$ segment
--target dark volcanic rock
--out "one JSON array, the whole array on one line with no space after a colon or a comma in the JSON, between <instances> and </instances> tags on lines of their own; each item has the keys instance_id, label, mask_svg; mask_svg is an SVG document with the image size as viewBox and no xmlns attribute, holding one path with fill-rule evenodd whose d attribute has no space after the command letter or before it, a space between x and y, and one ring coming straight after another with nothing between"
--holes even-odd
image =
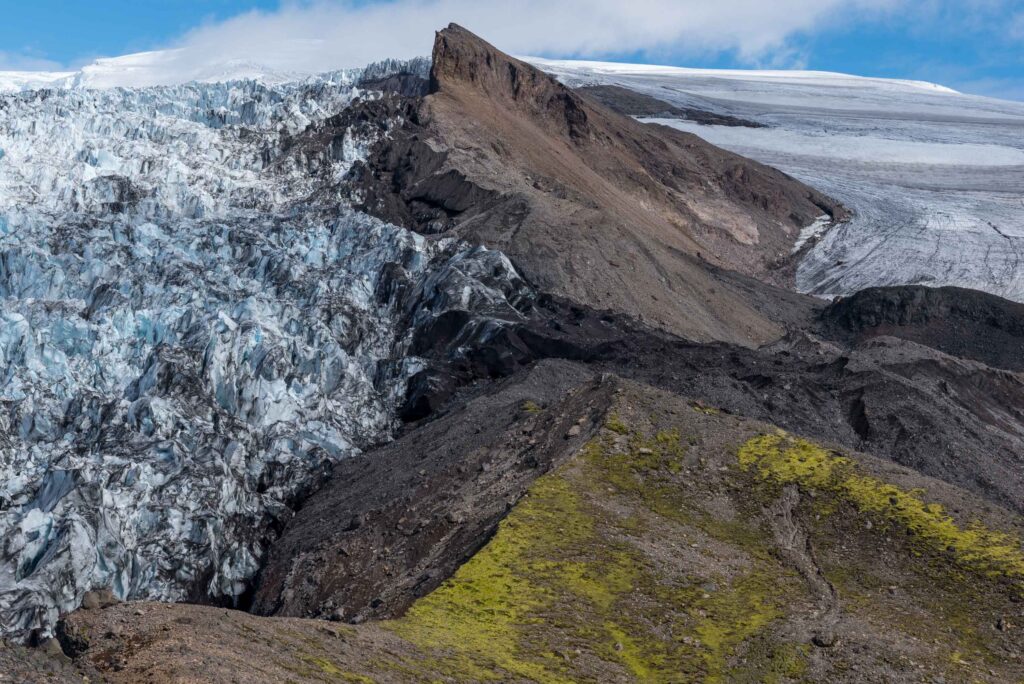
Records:
<instances>
[{"instance_id":1,"label":"dark volcanic rock","mask_svg":"<svg viewBox=\"0 0 1024 684\"><path fill-rule=\"evenodd\" d=\"M493 328L469 321L439 321L436 329L427 328L413 346L429 361L426 369L410 383L403 415L409 421L444 412L458 389L476 381L504 377L541 359L556 358L582 362L593 368L696 398L733 413L762 420L813 438L829 440L886 457L1024 512L1024 375L953 356L913 341L886 336L845 345L825 341L801 331L773 345L754 350L735 345L694 343L654 330L622 315L597 311L546 295L538 299L528 317Z\"/></svg>"},{"instance_id":2,"label":"dark volcanic rock","mask_svg":"<svg viewBox=\"0 0 1024 684\"><path fill-rule=\"evenodd\" d=\"M562 362L543 362L528 372L494 386L456 412L413 431L371 454L339 463L331 485L309 499L273 549L259 582L253 611L263 614L331 617L338 608L344 609L335 617L349 622L400 614L412 601L433 589L484 544L496 526L536 477L564 461L592 435L599 425L614 388L587 369ZM340 523L358 519L358 525Z\"/></svg>"},{"instance_id":3,"label":"dark volcanic rock","mask_svg":"<svg viewBox=\"0 0 1024 684\"><path fill-rule=\"evenodd\" d=\"M577 87L578 92L623 115L637 117L675 118L693 121L703 125L714 125L740 127L763 128L764 124L728 115L690 107L681 108L653 97L619 86L605 85Z\"/></svg>"},{"instance_id":4,"label":"dark volcanic rock","mask_svg":"<svg viewBox=\"0 0 1024 684\"><path fill-rule=\"evenodd\" d=\"M892 336L917 342L953 355L977 360L994 367L1020 371L1024 369L1024 305L983 292L952 287L932 288L921 286L870 288L836 301L821 313L821 325L825 333L836 338L858 341L880 336Z\"/></svg>"}]
</instances>

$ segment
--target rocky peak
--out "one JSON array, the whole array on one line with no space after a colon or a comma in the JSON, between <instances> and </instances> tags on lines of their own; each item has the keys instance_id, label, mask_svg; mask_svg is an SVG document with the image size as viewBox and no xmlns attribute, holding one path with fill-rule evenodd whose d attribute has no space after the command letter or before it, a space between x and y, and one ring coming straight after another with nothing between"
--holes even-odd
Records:
<instances>
[{"instance_id":1,"label":"rocky peak","mask_svg":"<svg viewBox=\"0 0 1024 684\"><path fill-rule=\"evenodd\" d=\"M433 94L442 92L456 96L480 96L537 114L543 114L546 119L557 124L574 139L589 135L587 104L574 92L550 76L530 65L506 54L459 25L453 23L437 33L433 50L429 92Z\"/></svg>"}]
</instances>

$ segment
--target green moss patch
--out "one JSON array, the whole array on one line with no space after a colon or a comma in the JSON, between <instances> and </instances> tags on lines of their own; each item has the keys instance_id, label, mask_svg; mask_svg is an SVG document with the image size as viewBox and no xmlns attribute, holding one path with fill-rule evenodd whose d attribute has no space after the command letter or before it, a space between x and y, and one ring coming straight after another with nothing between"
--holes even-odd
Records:
<instances>
[{"instance_id":1,"label":"green moss patch","mask_svg":"<svg viewBox=\"0 0 1024 684\"><path fill-rule=\"evenodd\" d=\"M543 411L543 407L531 400L527 400L522 404L521 409L525 412L531 414L538 414Z\"/></svg>"},{"instance_id":2,"label":"green moss patch","mask_svg":"<svg viewBox=\"0 0 1024 684\"><path fill-rule=\"evenodd\" d=\"M882 522L903 528L921 550L950 555L964 568L988 577L1009 579L1024 591L1024 556L1020 539L1009 534L988 529L977 521L959 526L940 504L926 502L918 490L909 491L861 473L852 461L807 441L777 433L759 436L748 441L739 450L739 465L745 470L756 472L763 480L781 484L795 484L805 488L832 493Z\"/></svg>"},{"instance_id":3,"label":"green moss patch","mask_svg":"<svg viewBox=\"0 0 1024 684\"><path fill-rule=\"evenodd\" d=\"M689 576L683 571L667 571L646 556L642 546L667 541L647 539L654 525L670 529L701 516L683 511L673 492L683 491L680 475L686 452L678 430L662 431L648 436L632 431L615 416L605 426L611 431L587 444L578 460L540 479L500 526L492 541L433 593L417 602L403 618L385 625L429 655L423 666L462 679L478 681L527 680L541 682L605 681L610 674L641 682L726 681L736 649L779 618L789 578L768 554L741 576ZM614 445L627 435L625 450ZM612 496L616 505L601 505ZM701 588L715 583L713 592Z\"/></svg>"}]
</instances>

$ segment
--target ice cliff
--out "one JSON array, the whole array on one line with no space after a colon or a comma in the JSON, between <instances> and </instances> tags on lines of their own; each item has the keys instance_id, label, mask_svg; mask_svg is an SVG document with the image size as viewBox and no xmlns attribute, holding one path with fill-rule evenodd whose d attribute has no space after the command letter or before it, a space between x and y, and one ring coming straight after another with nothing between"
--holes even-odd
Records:
<instances>
[{"instance_id":1,"label":"ice cliff","mask_svg":"<svg viewBox=\"0 0 1024 684\"><path fill-rule=\"evenodd\" d=\"M312 174L302 155L286 153L288 137L346 108L357 97L374 97L357 86L363 76L378 78L404 65L388 64L273 87L252 81L136 89L27 91L0 97L0 455L0 632L17 636L49 633L60 613L75 608L89 589L111 587L122 599L235 600L246 592L269 538L290 514L290 506L329 472L333 463L389 436L408 378L419 366L405 351L415 328L450 308L507 318L532 295L503 254L445 239L430 240L351 210L340 180L383 129L350 129L330 152L331 174Z\"/></svg>"}]
</instances>

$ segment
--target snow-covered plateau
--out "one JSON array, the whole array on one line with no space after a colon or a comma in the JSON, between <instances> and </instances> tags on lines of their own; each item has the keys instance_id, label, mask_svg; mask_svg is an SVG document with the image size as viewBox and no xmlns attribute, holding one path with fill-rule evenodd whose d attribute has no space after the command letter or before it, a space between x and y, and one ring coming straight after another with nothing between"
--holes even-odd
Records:
<instances>
[{"instance_id":1,"label":"snow-covered plateau","mask_svg":"<svg viewBox=\"0 0 1024 684\"><path fill-rule=\"evenodd\" d=\"M852 220L817 231L798 255L797 286L802 291L824 296L845 295L867 287L902 284L955 285L982 290L1024 302L1024 103L964 95L931 83L870 78L820 72L708 70L609 63L529 59L533 63L571 85L620 85L678 106L720 112L764 124L765 128L710 126L680 119L643 119L691 132L712 143L779 168L839 200L854 212Z\"/></svg>"},{"instance_id":2,"label":"snow-covered plateau","mask_svg":"<svg viewBox=\"0 0 1024 684\"><path fill-rule=\"evenodd\" d=\"M450 308L508 318L528 291L503 254L445 239L428 239L352 210L338 181L382 131L348 129L329 147L329 173L310 173L313 160L286 143L290 136L344 109L360 92L358 70L279 86L247 81L146 88L28 90L0 97L0 508L0 634L49 634L59 614L76 607L89 589L110 587L121 598L234 601L248 589L270 532L283 524L293 503L328 473L332 463L390 436L409 375L419 366L405 351L415 328Z\"/></svg>"}]
</instances>

